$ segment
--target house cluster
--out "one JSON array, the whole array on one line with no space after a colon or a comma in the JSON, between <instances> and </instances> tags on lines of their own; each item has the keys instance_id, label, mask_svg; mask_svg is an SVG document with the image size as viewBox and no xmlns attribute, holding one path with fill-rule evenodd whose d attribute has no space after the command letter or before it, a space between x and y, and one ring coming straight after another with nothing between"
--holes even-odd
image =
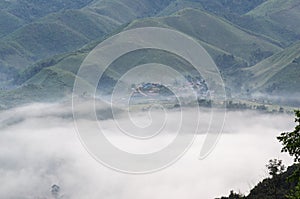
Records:
<instances>
[{"instance_id":1,"label":"house cluster","mask_svg":"<svg viewBox=\"0 0 300 199\"><path fill-rule=\"evenodd\" d=\"M143 96L147 97L166 96L170 96L175 94L173 93L180 93L180 96L186 96L191 92L191 88L193 91L197 93L198 98L205 98L209 97L210 93L208 89L207 85L205 81L199 77L195 77L187 76L184 82L180 82L176 79L173 84L165 86L159 83L142 83L138 85L134 85L132 86L133 96L138 97L143 97Z\"/></svg>"},{"instance_id":2,"label":"house cluster","mask_svg":"<svg viewBox=\"0 0 300 199\"><path fill-rule=\"evenodd\" d=\"M171 95L171 91L166 87L161 84L157 83L143 83L139 85L138 85L133 88L134 96L144 96L148 97L162 95Z\"/></svg>"},{"instance_id":3,"label":"house cluster","mask_svg":"<svg viewBox=\"0 0 300 199\"><path fill-rule=\"evenodd\" d=\"M188 76L186 77L188 86L194 89L197 93L198 98L205 98L209 97L210 93L207 85L205 80L200 77L194 77Z\"/></svg>"}]
</instances>

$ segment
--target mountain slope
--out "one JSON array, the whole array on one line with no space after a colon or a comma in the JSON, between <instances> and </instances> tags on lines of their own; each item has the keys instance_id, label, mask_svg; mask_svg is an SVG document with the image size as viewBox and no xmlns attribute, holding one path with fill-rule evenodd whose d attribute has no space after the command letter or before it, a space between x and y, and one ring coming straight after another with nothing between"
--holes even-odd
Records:
<instances>
[{"instance_id":1,"label":"mountain slope","mask_svg":"<svg viewBox=\"0 0 300 199\"><path fill-rule=\"evenodd\" d=\"M170 14L178 11L185 8L199 8L223 17L229 14L233 14L240 15L244 14L248 12L256 7L266 1L267 0L177 0L173 2L167 7L162 11L162 15L168 15Z\"/></svg>"},{"instance_id":2,"label":"mountain slope","mask_svg":"<svg viewBox=\"0 0 300 199\"><path fill-rule=\"evenodd\" d=\"M7 1L0 1L0 37L6 36L16 30L22 26L35 21L49 14L63 10L70 9L78 9L83 7L89 4L93 0L63 0L65 1L57 0L53 0L49 1L45 0L11 0Z\"/></svg>"},{"instance_id":3,"label":"mountain slope","mask_svg":"<svg viewBox=\"0 0 300 199\"><path fill-rule=\"evenodd\" d=\"M65 1L57 0L50 0L52 1L44 0L10 0L6 1L2 1L0 5L0 9L5 11L25 21L29 22L47 15L51 13L57 12L62 10L71 9L79 9L87 5L93 1L94 0L63 0Z\"/></svg>"},{"instance_id":4,"label":"mountain slope","mask_svg":"<svg viewBox=\"0 0 300 199\"><path fill-rule=\"evenodd\" d=\"M10 3L3 5L2 14L6 14L6 18L12 14L12 18L16 20L9 31L14 31L0 39L0 52L3 52L0 57L0 67L11 68L16 71L24 70L27 67L37 61L58 54L73 51L97 38L100 38L110 33L123 24L125 24L136 18L140 18L154 15L160 11L169 4L173 0L159 0L155 1L149 0L93 0L81 0L75 1L69 5L64 5L68 2L57 0L53 2L44 1L34 4L36 0L27 0L19 4ZM19 18L27 22L21 25L17 23ZM19 29L14 30L15 26ZM5 74L7 79L9 75ZM3 34L7 34L4 30Z\"/></svg>"},{"instance_id":5,"label":"mountain slope","mask_svg":"<svg viewBox=\"0 0 300 199\"><path fill-rule=\"evenodd\" d=\"M144 0L131 6L132 1L115 1L98 0L79 10L66 10L51 14L25 26L6 37L7 41L0 45L0 62L4 67L0 71L20 70L13 81L19 88L1 92L2 103L6 104L22 102L28 102L33 99L42 100L46 95L48 100L59 99L71 92L75 76L80 65L89 52L108 35L113 35L127 29L151 26L171 28L187 34L199 41L212 57L219 68L223 78L226 83L226 87L237 92L244 89L253 92L279 93L284 90L288 92L298 92L299 78L299 43L284 50L280 46L280 42L261 34L244 29L227 20L203 10L190 9L184 9L169 16L154 17L139 19L135 18L157 15L164 7L154 3L152 8L149 4L149 0ZM141 52L136 52L127 56L121 61L117 61L106 75L106 84L113 83L119 78L118 70L153 61L167 65L171 65L179 70L183 67L189 65L185 61L171 54L148 50ZM57 53L61 54L31 64L36 60ZM91 41L93 42L78 50L68 53ZM120 20L124 10L130 14ZM128 25L124 25L125 21L136 19ZM112 12L116 7L120 7L118 11ZM112 23L117 30L113 32ZM12 102L9 97L17 99ZM51 94L47 95L47 90L51 91ZM48 37L51 30L55 31ZM165 7L171 1L166 1ZM6 78L0 75L0 80ZM40 30L36 34L33 30ZM143 6L147 7L143 12ZM7 63L13 63L13 67ZM17 73L14 71L6 73ZM196 1L194 3L200 6Z\"/></svg>"},{"instance_id":6,"label":"mountain slope","mask_svg":"<svg viewBox=\"0 0 300 199\"><path fill-rule=\"evenodd\" d=\"M274 55L251 67L243 70L246 72L250 72L251 76L247 84L251 85L251 89L255 91L259 90L260 91L266 91L270 93L291 92L296 92L300 93L299 85L300 81L299 76L300 78L300 41L292 46Z\"/></svg>"},{"instance_id":7,"label":"mountain slope","mask_svg":"<svg viewBox=\"0 0 300 199\"><path fill-rule=\"evenodd\" d=\"M160 13L160 16L166 16L174 13L182 9L187 8L195 8L207 11L216 15L220 16L245 29L254 32L264 35L268 37L272 40L275 40L283 46L285 47L289 45L300 38L299 32L295 32L294 29L299 27L298 23L299 19L299 10L297 7L292 9L292 13L283 13L284 17L276 17L280 18L280 22L271 19L268 16L270 12L267 10L272 10L272 12L278 11L280 13L287 6L283 4L298 3L294 0L284 1L278 2L274 1L258 0L189 0L178 0L173 2ZM289 26L294 26L294 28L288 28L283 24L290 24ZM271 4L280 4L278 5L274 5L272 8ZM294 22L291 24L291 18ZM279 16L276 12L275 16ZM288 15L294 15L292 17ZM272 9L275 6L274 10Z\"/></svg>"},{"instance_id":8,"label":"mountain slope","mask_svg":"<svg viewBox=\"0 0 300 199\"><path fill-rule=\"evenodd\" d=\"M281 50L281 48L275 44L271 43L263 38L262 36L252 33L243 31L243 30L227 21L203 11L192 9L185 9L173 15L167 17L153 18L136 21L129 26L129 28L151 26L158 26L167 27L181 31L199 40L209 44L247 61L251 65L264 58L255 57L256 51L260 51L260 55L268 56Z\"/></svg>"},{"instance_id":9,"label":"mountain slope","mask_svg":"<svg viewBox=\"0 0 300 199\"><path fill-rule=\"evenodd\" d=\"M21 19L13 15L6 11L2 10L0 10L0 38L12 32L20 27L24 24L24 21Z\"/></svg>"},{"instance_id":10,"label":"mountain slope","mask_svg":"<svg viewBox=\"0 0 300 199\"><path fill-rule=\"evenodd\" d=\"M201 2L200 1L186 0L177 0L173 2L160 12L158 16L168 16L173 14L179 11L184 9L191 8L195 9L204 10L204 8Z\"/></svg>"},{"instance_id":11,"label":"mountain slope","mask_svg":"<svg viewBox=\"0 0 300 199\"><path fill-rule=\"evenodd\" d=\"M233 82L235 71L252 63L264 58L261 54L269 55L281 51L281 48L269 42L262 37L244 31L233 25L227 21L205 12L192 9L185 9L174 15L168 17L164 17L144 19L137 20L128 25L125 30L137 27L152 26L166 27L179 30L193 37L199 41L209 53L215 61L223 74L225 80L229 79ZM50 73L48 69L60 71L61 74L72 74L75 76L81 63L89 51L100 42L96 42L76 52L54 57L36 64L26 70L18 76L17 81L23 88L33 87L38 89L32 92L36 95L43 90L53 90L53 97L63 96L62 92L65 93L67 88L71 92L72 76L68 75L68 82L63 89L55 85L59 82L64 82L64 76L60 76L59 73ZM175 67L179 70L184 66L188 67L188 63L176 56L160 52L149 51L137 52L130 54L121 61L117 62L107 74L109 82L117 80L119 75L113 71L123 70L134 65L152 62L154 61ZM42 79L47 79L47 84L43 83ZM28 88L24 90L28 93Z\"/></svg>"},{"instance_id":12,"label":"mountain slope","mask_svg":"<svg viewBox=\"0 0 300 199\"><path fill-rule=\"evenodd\" d=\"M253 9L249 9L247 13L238 14L233 12L225 14L224 17L228 20L237 25L243 28L266 36L272 39L277 41L283 47L287 47L292 44L296 41L300 39L300 34L298 30L300 17L299 12L299 2L296 0L290 0L286 1L282 0L269 0L260 3L262 4L255 4L258 6Z\"/></svg>"},{"instance_id":13,"label":"mountain slope","mask_svg":"<svg viewBox=\"0 0 300 199\"><path fill-rule=\"evenodd\" d=\"M156 1L150 0L98 0L93 3L86 8L92 10L92 11L101 15L107 16L113 19L122 23L127 23L135 19L147 17L154 16L160 12L172 2L175 0L154 0Z\"/></svg>"},{"instance_id":14,"label":"mountain slope","mask_svg":"<svg viewBox=\"0 0 300 199\"><path fill-rule=\"evenodd\" d=\"M253 61L259 57L254 57L256 51L274 53L282 50L281 48L259 37L257 37L241 30L227 22L214 16L201 11L197 11L192 9L187 9L174 16L157 18L143 19L135 21L127 26L124 30L128 29L152 25L166 27L176 29L196 38L206 49L216 62L222 71L228 69L232 69L235 67L243 67L247 66L247 62ZM83 50L85 53L72 53L69 55L79 62L84 58L84 55L94 47L98 43L96 42ZM52 65L59 65L65 70L69 70L67 66L70 60L66 61L65 57L64 59L52 62ZM21 83L34 75L34 71L40 71L38 70L29 70L19 77ZM233 60L229 63L222 59L231 58L231 55ZM191 18L195 19L196 23L189 23ZM240 49L245 46L249 46L244 51ZM82 59L75 59L80 56ZM211 27L206 27L209 23ZM232 66L231 64L237 64L236 66ZM222 29L222 32L218 31ZM163 61L163 58L159 59ZM38 66L34 67L38 69ZM75 72L72 68L72 72ZM263 57L258 58L262 59Z\"/></svg>"},{"instance_id":15,"label":"mountain slope","mask_svg":"<svg viewBox=\"0 0 300 199\"><path fill-rule=\"evenodd\" d=\"M299 24L300 16L300 2L297 0L269 0L246 14L248 16L255 18L261 18L261 17L265 18L275 24L279 25L283 28L298 34L299 36L300 32L300 28Z\"/></svg>"}]
</instances>

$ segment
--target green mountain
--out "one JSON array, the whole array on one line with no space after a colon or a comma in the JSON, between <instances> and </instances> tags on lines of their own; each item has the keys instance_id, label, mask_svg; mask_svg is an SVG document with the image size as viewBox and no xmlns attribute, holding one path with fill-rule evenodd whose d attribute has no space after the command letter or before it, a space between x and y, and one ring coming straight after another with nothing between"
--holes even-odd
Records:
<instances>
[{"instance_id":1,"label":"green mountain","mask_svg":"<svg viewBox=\"0 0 300 199\"><path fill-rule=\"evenodd\" d=\"M24 22L23 20L8 12L4 10L0 10L0 38L12 32L20 27L24 24Z\"/></svg>"},{"instance_id":2,"label":"green mountain","mask_svg":"<svg viewBox=\"0 0 300 199\"><path fill-rule=\"evenodd\" d=\"M283 45L287 46L300 39L300 28L299 24L300 16L300 5L298 0L269 0L244 15L243 27L247 27L252 30L256 30L261 33L269 36L280 41Z\"/></svg>"},{"instance_id":3,"label":"green mountain","mask_svg":"<svg viewBox=\"0 0 300 199\"><path fill-rule=\"evenodd\" d=\"M0 39L0 84L4 91L0 92L2 106L17 103L24 103L32 101L57 100L70 93L79 66L90 51L99 43L107 37L132 28L153 26L171 28L185 33L199 41L212 57L219 68L228 89L239 96L249 96L255 93L275 94L292 93L299 93L299 53L300 45L297 41L297 32L284 26L269 16L270 10L275 13L286 9L286 6L274 6L278 4L287 5L282 1L270 0L266 2L262 0L253 1L227 0L161 0L157 1L143 0L96 0L87 1L78 8L65 9L59 7L42 15L38 15L29 18L13 15L9 9L12 5L0 4L4 16L11 17L15 20L15 26L22 26ZM171 66L183 71L183 67L190 67L186 61L172 54L158 51L144 50L144 51L131 53L116 61L112 66L101 83L105 85L113 84L119 77L118 71L127 69L136 65L155 61ZM293 41L294 45L288 46ZM266 10L264 16L262 10ZM16 89L4 89L17 87ZM296 2L291 0L288 3Z\"/></svg>"},{"instance_id":4,"label":"green mountain","mask_svg":"<svg viewBox=\"0 0 300 199\"><path fill-rule=\"evenodd\" d=\"M256 17L265 17L274 22L280 24L285 28L289 30L293 31L299 34L300 32L299 22L300 14L300 5L299 1L295 0L271 0L262 4L253 10L246 14L248 15Z\"/></svg>"},{"instance_id":5,"label":"green mountain","mask_svg":"<svg viewBox=\"0 0 300 199\"><path fill-rule=\"evenodd\" d=\"M1 1L0 5L0 9L8 12L17 17L26 21L31 21L37 18L39 18L45 16L50 13L57 12L61 10L70 9L78 9L83 7L93 1L91 0L63 0L65 1L57 0L53 0L49 1L45 0L7 0L5 1Z\"/></svg>"},{"instance_id":6,"label":"green mountain","mask_svg":"<svg viewBox=\"0 0 300 199\"><path fill-rule=\"evenodd\" d=\"M178 30L187 34L197 39L211 55L219 67L225 79L229 79L233 82L232 74L239 69L255 63L269 56L282 50L279 46L270 42L262 36L241 29L228 21L203 11L192 9L185 9L173 15L165 17L159 17L136 20L124 28L125 30L138 27L153 26L166 27ZM22 84L26 91L33 87L43 89L51 88L56 90L57 96L52 97L62 96L61 92L69 92L73 84L73 78L76 73L81 63L87 54L100 41L93 43L77 52L54 57L38 63L20 73L16 79L18 84ZM112 67L111 71L107 74L108 78L117 80L118 77L114 71L125 70L126 67L131 67L134 65L151 62L154 58L158 62L162 62L167 65L171 65L178 68L189 65L185 61L173 55L170 55L160 52L147 51L139 54L139 52L129 55L120 62L115 64L118 68ZM38 95L36 92L40 92L40 90L36 90L33 96ZM64 86L63 90L59 85Z\"/></svg>"},{"instance_id":7,"label":"green mountain","mask_svg":"<svg viewBox=\"0 0 300 199\"><path fill-rule=\"evenodd\" d=\"M169 4L173 0L161 0L157 1L143 0L121 0L97 0L93 1L87 0L79 0L67 5L68 1L44 1L28 0L23 2L13 1L7 5L2 5L1 14L8 18L13 18L7 23L11 24L11 28L4 28L3 34L7 34L0 39L0 68L7 68L2 71L20 71L31 65L37 61L58 54L73 51L94 40L102 37L110 33L120 26L138 18L152 16L159 12ZM0 19L0 25L7 26L3 18L3 23ZM11 72L5 76L7 80L11 77Z\"/></svg>"},{"instance_id":8,"label":"green mountain","mask_svg":"<svg viewBox=\"0 0 300 199\"><path fill-rule=\"evenodd\" d=\"M177 0L171 3L164 9L160 12L158 16L168 16L173 14L179 11L184 9L191 8L200 10L204 10L204 8L201 2L202 1L185 0Z\"/></svg>"},{"instance_id":9,"label":"green mountain","mask_svg":"<svg viewBox=\"0 0 300 199\"><path fill-rule=\"evenodd\" d=\"M161 12L161 15L169 15L185 8L193 8L202 9L209 12L219 16L225 17L228 15L241 15L246 13L250 11L259 5L266 1L267 0L177 0L173 2Z\"/></svg>"},{"instance_id":10,"label":"green mountain","mask_svg":"<svg viewBox=\"0 0 300 199\"><path fill-rule=\"evenodd\" d=\"M271 94L279 94L296 93L300 94L299 86L300 82L300 46L300 42L295 44L276 54L249 68L244 69L245 73L250 73L250 77L247 83L252 91L258 91Z\"/></svg>"},{"instance_id":11,"label":"green mountain","mask_svg":"<svg viewBox=\"0 0 300 199\"><path fill-rule=\"evenodd\" d=\"M54 0L50 1L44 0L11 0L7 1L0 1L0 38L14 31L24 25L34 21L49 14L63 10L70 9L78 9L85 6L93 0L67 0L63 1L59 0Z\"/></svg>"},{"instance_id":12,"label":"green mountain","mask_svg":"<svg viewBox=\"0 0 300 199\"><path fill-rule=\"evenodd\" d=\"M160 13L161 16L167 16L185 8L192 8L201 9L226 19L246 30L249 30L266 36L280 44L281 46L286 47L299 39L300 37L299 31L294 31L299 27L298 23L299 19L299 6L297 6L297 0L282 1L250 0L182 0L178 0L173 2Z\"/></svg>"},{"instance_id":13,"label":"green mountain","mask_svg":"<svg viewBox=\"0 0 300 199\"><path fill-rule=\"evenodd\" d=\"M265 57L258 58L255 54L259 50L261 55L269 56L272 54L281 50L279 46L274 43L272 43L262 36L249 31L245 31L228 21L203 11L194 9L184 9L171 16L145 19L143 20L134 21L128 28L151 26L167 27L178 30L193 37L217 50L222 51L235 56L244 60L251 66Z\"/></svg>"},{"instance_id":14,"label":"green mountain","mask_svg":"<svg viewBox=\"0 0 300 199\"><path fill-rule=\"evenodd\" d=\"M174 0L158 0L154 1L148 0L99 0L97 1L93 1L95 2L88 7L88 8L101 15L107 16L115 20L119 21L123 23L127 23L137 18L141 18L154 16L160 12Z\"/></svg>"}]
</instances>

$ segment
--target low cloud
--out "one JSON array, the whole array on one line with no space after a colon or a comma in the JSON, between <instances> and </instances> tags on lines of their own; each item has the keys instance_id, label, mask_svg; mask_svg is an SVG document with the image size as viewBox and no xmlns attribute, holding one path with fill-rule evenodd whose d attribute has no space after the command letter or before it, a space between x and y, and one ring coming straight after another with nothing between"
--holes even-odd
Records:
<instances>
[{"instance_id":1,"label":"low cloud","mask_svg":"<svg viewBox=\"0 0 300 199\"><path fill-rule=\"evenodd\" d=\"M51 194L51 186L55 184L60 186L60 198L90 199L141 198L146 199L159 198L163 199L168 198L178 199L187 198L191 199L206 198L212 198L227 194L232 189L245 193L261 179L267 176L265 165L271 158L283 159L286 165L293 163L291 158L280 152L281 147L276 138L279 133L293 129L293 115L283 115L261 114L252 111L242 112L228 112L223 134L212 153L205 160L198 160L198 158L205 134L198 135L196 141L184 157L171 166L161 171L145 175L132 175L119 173L105 167L92 158L79 141L72 119L72 112L69 105L53 104L34 104L29 106L8 110L0 113L1 126L0 131L0 199L31 198L41 199L54 197ZM114 121L110 119L102 121L102 125L109 128ZM100 115L103 109L99 108ZM209 113L203 112L204 116ZM123 138L118 138L120 142Z\"/></svg>"}]
</instances>

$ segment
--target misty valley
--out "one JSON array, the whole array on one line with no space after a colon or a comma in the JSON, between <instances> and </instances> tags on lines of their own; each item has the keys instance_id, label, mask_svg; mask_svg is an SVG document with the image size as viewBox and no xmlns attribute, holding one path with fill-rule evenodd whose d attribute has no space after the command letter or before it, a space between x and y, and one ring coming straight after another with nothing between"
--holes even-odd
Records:
<instances>
[{"instance_id":1,"label":"misty valley","mask_svg":"<svg viewBox=\"0 0 300 199\"><path fill-rule=\"evenodd\" d=\"M285 114L269 114L252 111L236 111L227 113L226 121L222 135L211 153L207 158L199 159L200 153L209 123L210 111L204 110L200 112L200 126L202 133L196 135L194 142L185 155L168 168L152 174L142 175L131 175L116 172L100 164L88 154L81 144L75 131L70 111L65 105L55 104L33 104L26 106L2 112L0 117L2 126L1 131L1 184L0 195L6 198L49 198L53 197L51 185L56 185L60 187L59 198L118 198L122 197L147 198L159 197L188 198L199 198L199 194L204 198L212 198L227 194L232 189L247 193L259 181L268 176L268 172L264 165L271 158L278 158L283 160L285 165L292 164L292 159L286 154L280 153L281 147L276 138L279 132L292 129L294 125L292 120L294 116ZM177 126L175 118L178 111L172 111L168 116L170 123L169 131L165 132L153 141L146 140L141 143L132 138L127 138L123 135L116 132L114 122L109 118L100 121L110 140L124 150L135 153L149 153L164 147L175 137L174 132ZM153 111L153 117L157 117L162 111ZM140 112L138 118L147 116L146 112ZM190 126L185 133L191 133L194 129ZM98 122L90 121L83 117L81 122ZM188 114L192 111L188 108L184 111ZM212 128L209 133L217 133ZM122 122L122 115L119 120ZM213 114L223 114L217 112Z\"/></svg>"},{"instance_id":2,"label":"misty valley","mask_svg":"<svg viewBox=\"0 0 300 199\"><path fill-rule=\"evenodd\" d=\"M299 0L0 0L0 199L168 199L300 199L300 7Z\"/></svg>"}]
</instances>

